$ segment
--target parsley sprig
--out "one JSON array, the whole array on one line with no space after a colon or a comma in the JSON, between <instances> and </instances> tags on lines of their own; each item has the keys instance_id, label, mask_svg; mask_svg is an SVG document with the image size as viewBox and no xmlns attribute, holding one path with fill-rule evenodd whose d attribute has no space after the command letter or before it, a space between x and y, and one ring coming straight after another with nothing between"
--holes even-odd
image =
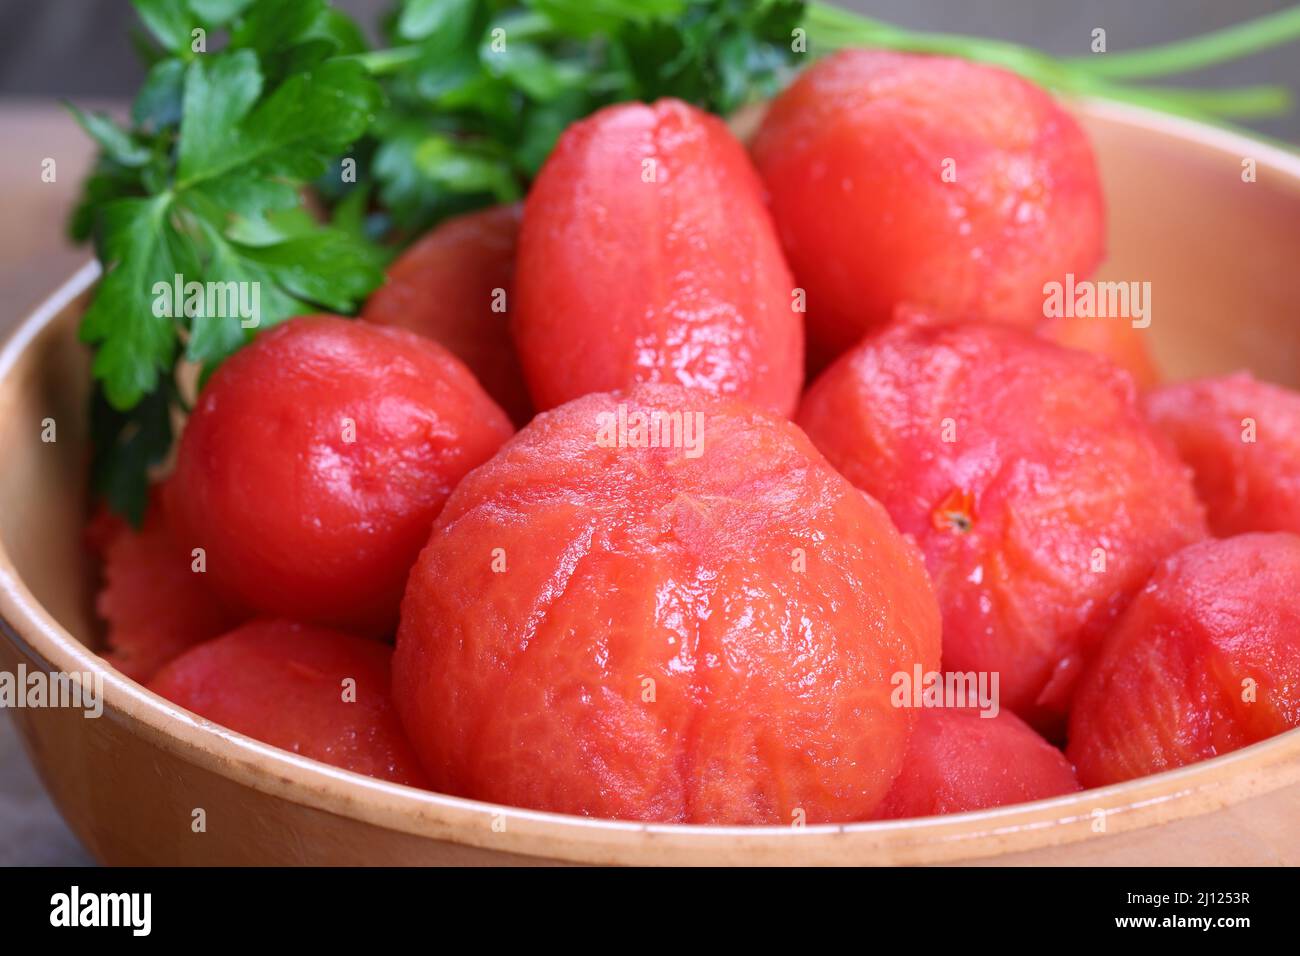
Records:
<instances>
[{"instance_id":1,"label":"parsley sprig","mask_svg":"<svg viewBox=\"0 0 1300 956\"><path fill-rule=\"evenodd\" d=\"M1150 86L1145 83L1300 39L1300 7L1189 41L1144 50L1063 59L1002 41L907 30L825 4L780 0L403 0L380 25L384 46L371 49L360 26L322 0L132 0L144 28L137 43L150 68L125 125L71 108L101 152L70 225L74 237L92 239L106 272L82 321L82 337L94 348L94 485L114 509L138 521L146 503L149 471L166 459L185 398L176 372L183 361L209 372L256 332L228 316L155 314L154 286L180 275L187 281L258 283L261 329L308 310L353 313L382 279L382 267L396 246L450 214L522 196L564 127L608 103L675 96L722 115L777 91L808 57L855 45L951 54L1001 65L1066 94L1110 97L1213 121L1275 114L1290 107L1290 92L1274 87L1205 91Z\"/></svg>"},{"instance_id":2,"label":"parsley sprig","mask_svg":"<svg viewBox=\"0 0 1300 956\"><path fill-rule=\"evenodd\" d=\"M74 236L92 237L106 273L82 321L81 337L93 347L95 484L116 509L138 520L144 507L148 469L164 458L171 444L171 410L181 403L175 369L181 358L209 369L242 345L255 330L221 315L156 315L154 287L182 275L184 281L258 283L261 328L312 308L351 311L382 278L381 256L343 229L317 223L306 213L302 191L346 148L365 134L382 102L381 87L362 65L344 58L364 47L358 30L322 0L250 4L247 0L134 0L151 37L152 67L133 105L129 129L104 116L74 112L102 151L71 224ZM217 37L224 28L228 42L217 52L199 52Z\"/></svg>"}]
</instances>

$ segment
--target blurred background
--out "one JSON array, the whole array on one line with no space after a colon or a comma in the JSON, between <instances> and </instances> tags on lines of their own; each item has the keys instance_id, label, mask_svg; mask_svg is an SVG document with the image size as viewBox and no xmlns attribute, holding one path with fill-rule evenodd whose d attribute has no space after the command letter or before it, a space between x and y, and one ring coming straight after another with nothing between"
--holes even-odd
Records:
<instances>
[{"instance_id":1,"label":"blurred background","mask_svg":"<svg viewBox=\"0 0 1300 956\"><path fill-rule=\"evenodd\" d=\"M999 38L1026 44L1063 56L1087 54L1092 30L1102 26L1107 32L1110 53L1193 36L1296 5L1294 0L830 0L840 6L906 27ZM0 93L8 97L130 97L144 76L133 51L129 30L136 22L128 0L0 0ZM1300 86L1300 58L1293 49L1279 48L1238 64L1230 64L1189 77L1189 84L1209 86L1244 85L1269 82ZM368 26L393 6L393 0L334 0L334 4ZM1300 142L1300 116L1258 124L1259 129L1279 137Z\"/></svg>"},{"instance_id":2,"label":"blurred background","mask_svg":"<svg viewBox=\"0 0 1300 956\"><path fill-rule=\"evenodd\" d=\"M906 27L999 38L1031 45L1060 56L1087 54L1092 30L1102 26L1107 32L1110 53L1193 36L1296 5L1294 0L890 0L830 0L840 6ZM7 97L130 97L145 75L134 55L130 31L136 21L128 0L0 0L0 93ZM1267 82L1300 86L1300 58L1293 49L1279 48L1241 63L1227 65L1189 77L1189 84L1209 86L1244 85ZM393 6L393 0L335 0L334 4L369 26ZM1300 115L1258 124L1261 131L1300 142Z\"/></svg>"},{"instance_id":3,"label":"blurred background","mask_svg":"<svg viewBox=\"0 0 1300 956\"><path fill-rule=\"evenodd\" d=\"M89 141L56 101L69 97L84 106L121 112L144 78L130 39L137 20L128 0L0 0L0 210L0 335L90 255L87 250L74 248L64 239L64 221L94 154ZM1295 5L1294 0L884 0L837 0L838 4L905 27L1000 38L1037 47L1057 55L1086 55L1094 28L1105 28L1110 53L1190 37ZM0 711L0 865L90 863L90 859L58 817L27 763L6 714ZM1186 77L1185 84L1210 87L1281 83L1300 91L1300 56L1293 45ZM1259 133L1300 144L1300 113L1251 124ZM392 6L392 0L335 0L335 5L370 25ZM57 160L57 180L42 183L39 164L47 156Z\"/></svg>"}]
</instances>

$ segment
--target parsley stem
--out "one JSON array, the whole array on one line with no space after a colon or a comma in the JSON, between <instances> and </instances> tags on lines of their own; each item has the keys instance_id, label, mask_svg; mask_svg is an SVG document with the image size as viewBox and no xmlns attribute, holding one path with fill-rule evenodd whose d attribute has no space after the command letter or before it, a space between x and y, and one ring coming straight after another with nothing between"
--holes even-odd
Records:
<instances>
[{"instance_id":1,"label":"parsley stem","mask_svg":"<svg viewBox=\"0 0 1300 956\"><path fill-rule=\"evenodd\" d=\"M371 75L380 76L396 72L419 59L422 51L419 44L410 44L386 49L379 49L358 54L353 54L338 58L358 61Z\"/></svg>"},{"instance_id":2,"label":"parsley stem","mask_svg":"<svg viewBox=\"0 0 1300 956\"><path fill-rule=\"evenodd\" d=\"M1069 68L1086 70L1096 75L1120 78L1141 78L1165 76L1215 65L1248 56L1267 49L1300 40L1300 4L1291 8L1261 17L1195 38L1133 51L1068 58L1062 61Z\"/></svg>"},{"instance_id":3,"label":"parsley stem","mask_svg":"<svg viewBox=\"0 0 1300 956\"><path fill-rule=\"evenodd\" d=\"M1078 94L1115 100L1204 121L1218 123L1227 118L1244 119L1272 117L1288 112L1293 104L1291 92L1284 87L1265 86L1210 90L1139 86L1120 86L1101 84L1094 87L1080 87Z\"/></svg>"},{"instance_id":4,"label":"parsley stem","mask_svg":"<svg viewBox=\"0 0 1300 956\"><path fill-rule=\"evenodd\" d=\"M1044 86L1067 94L1103 97L1214 122L1225 117L1260 118L1286 113L1292 106L1291 91L1274 85L1224 90L1193 90L1122 85L1111 80L1168 76L1250 55L1256 52L1300 39L1300 6L1193 39L1126 53L1057 58L1028 47L1000 40L902 28L818 2L809 4L804 22L812 47L828 49L862 46L957 56L1006 68Z\"/></svg>"},{"instance_id":5,"label":"parsley stem","mask_svg":"<svg viewBox=\"0 0 1300 956\"><path fill-rule=\"evenodd\" d=\"M400 46L347 55L339 58L359 62L371 75L382 76L396 72L420 59L426 53L420 43L409 43ZM556 32L554 26L543 16L533 13L516 15L504 23L509 32L509 39L513 41L524 41L549 36Z\"/></svg>"}]
</instances>

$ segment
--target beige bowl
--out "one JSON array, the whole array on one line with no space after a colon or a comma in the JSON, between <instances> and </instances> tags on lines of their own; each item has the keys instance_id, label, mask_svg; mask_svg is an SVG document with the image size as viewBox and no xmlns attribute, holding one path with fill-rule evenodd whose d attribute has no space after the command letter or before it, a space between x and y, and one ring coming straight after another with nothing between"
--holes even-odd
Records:
<instances>
[{"instance_id":1,"label":"beige bowl","mask_svg":"<svg viewBox=\"0 0 1300 956\"><path fill-rule=\"evenodd\" d=\"M829 826L740 828L641 825L527 811L423 792L351 774L258 743L184 712L120 675L92 653L91 577L81 545L85 477L87 358L74 332L99 270L85 267L20 326L0 355L0 576L0 668L101 674L105 705L98 719L72 709L19 709L12 712L33 761L68 823L100 861L117 864L417 864L429 863L840 864L1002 863L1015 864L1205 864L1300 863L1300 730L1192 767L1078 795L995 810L921 820ZM1300 386L1300 158L1233 134L1114 105L1085 104L1080 109L1100 155L1111 214L1110 258L1104 277L1152 282L1154 349L1166 373L1176 378L1248 367L1264 378ZM57 442L42 442L42 421L56 421ZM1242 181L1243 160L1256 163L1257 182Z\"/></svg>"}]
</instances>

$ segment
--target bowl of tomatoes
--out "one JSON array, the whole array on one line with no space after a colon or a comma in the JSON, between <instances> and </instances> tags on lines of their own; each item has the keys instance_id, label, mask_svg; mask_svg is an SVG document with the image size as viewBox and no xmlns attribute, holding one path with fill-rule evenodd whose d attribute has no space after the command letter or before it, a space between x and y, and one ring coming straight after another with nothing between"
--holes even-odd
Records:
<instances>
[{"instance_id":1,"label":"bowl of tomatoes","mask_svg":"<svg viewBox=\"0 0 1300 956\"><path fill-rule=\"evenodd\" d=\"M105 274L89 264L23 323L0 354L0 609L6 671L73 678L99 710L41 706L14 710L28 750L64 816L98 859L115 863L431 863L814 864L1255 862L1300 854L1293 809L1300 789L1300 448L1296 252L1300 247L1300 164L1293 155L1234 133L1113 103L1058 100L1019 76L961 59L853 49L817 62L769 104L732 125L677 98L607 106L567 127L521 201L452 217L404 249L355 317L304 312L259 333L191 384L173 455L155 468L137 521L119 517L87 495L90 361L77 328Z\"/></svg>"}]
</instances>

